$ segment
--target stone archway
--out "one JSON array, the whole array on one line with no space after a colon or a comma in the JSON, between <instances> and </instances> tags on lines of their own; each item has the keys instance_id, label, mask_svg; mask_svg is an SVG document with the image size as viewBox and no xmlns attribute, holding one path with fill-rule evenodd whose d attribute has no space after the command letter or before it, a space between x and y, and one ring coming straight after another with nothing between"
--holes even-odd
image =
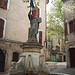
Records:
<instances>
[{"instance_id":1,"label":"stone archway","mask_svg":"<svg viewBox=\"0 0 75 75\"><path fill-rule=\"evenodd\" d=\"M75 68L75 48L69 48L70 56L70 67Z\"/></svg>"},{"instance_id":2,"label":"stone archway","mask_svg":"<svg viewBox=\"0 0 75 75\"><path fill-rule=\"evenodd\" d=\"M3 52L0 48L0 72L4 72L5 66L5 53L6 55L5 51Z\"/></svg>"}]
</instances>

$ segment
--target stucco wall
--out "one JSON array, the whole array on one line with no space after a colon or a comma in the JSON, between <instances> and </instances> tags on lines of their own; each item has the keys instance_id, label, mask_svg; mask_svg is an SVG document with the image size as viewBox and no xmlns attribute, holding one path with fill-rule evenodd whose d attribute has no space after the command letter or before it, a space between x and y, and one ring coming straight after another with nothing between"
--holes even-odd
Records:
<instances>
[{"instance_id":1,"label":"stucco wall","mask_svg":"<svg viewBox=\"0 0 75 75\"><path fill-rule=\"evenodd\" d=\"M9 7L9 9L7 10L3 10L5 9L0 8L0 17L4 18L5 20L6 18L6 26L5 37L4 38L6 39L19 41L26 42L28 38L28 29L30 25L30 20L29 22L28 16L29 8L26 7L30 4L28 3L23 3L22 0L15 0L17 1L13 0L10 0ZM46 13L45 10L45 0L40 0L40 6L39 6L41 13L40 15L42 19L42 22L39 26L39 30L43 31L43 37L42 35L43 38L43 42L45 39L45 22L46 24L45 20L46 22L45 13Z\"/></svg>"},{"instance_id":2,"label":"stucco wall","mask_svg":"<svg viewBox=\"0 0 75 75\"><path fill-rule=\"evenodd\" d=\"M5 60L5 67L4 71L8 71L9 67L10 68L13 57L13 52L15 52L19 53L19 57L21 53L22 54L23 51L21 47L20 49L20 45L23 43L16 43L18 42L14 43L11 43L11 41L9 42L4 41L0 41L0 49L6 51Z\"/></svg>"}]
</instances>

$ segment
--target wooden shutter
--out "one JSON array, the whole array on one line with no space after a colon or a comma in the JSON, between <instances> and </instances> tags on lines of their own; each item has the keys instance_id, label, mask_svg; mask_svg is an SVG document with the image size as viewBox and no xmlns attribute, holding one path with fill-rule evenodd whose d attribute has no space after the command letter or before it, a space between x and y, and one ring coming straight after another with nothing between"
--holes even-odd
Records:
<instances>
[{"instance_id":1,"label":"wooden shutter","mask_svg":"<svg viewBox=\"0 0 75 75\"><path fill-rule=\"evenodd\" d=\"M36 7L36 16L38 19L39 15L39 9L40 8Z\"/></svg>"},{"instance_id":2,"label":"wooden shutter","mask_svg":"<svg viewBox=\"0 0 75 75\"><path fill-rule=\"evenodd\" d=\"M73 30L75 33L75 18L73 21Z\"/></svg>"},{"instance_id":3,"label":"wooden shutter","mask_svg":"<svg viewBox=\"0 0 75 75\"><path fill-rule=\"evenodd\" d=\"M39 31L39 42L42 46L42 31Z\"/></svg>"},{"instance_id":4,"label":"wooden shutter","mask_svg":"<svg viewBox=\"0 0 75 75\"><path fill-rule=\"evenodd\" d=\"M4 20L0 19L0 38L4 37L3 36L3 32L4 26Z\"/></svg>"},{"instance_id":5,"label":"wooden shutter","mask_svg":"<svg viewBox=\"0 0 75 75\"><path fill-rule=\"evenodd\" d=\"M4 0L0 0L0 7L2 7L2 1Z\"/></svg>"},{"instance_id":6,"label":"wooden shutter","mask_svg":"<svg viewBox=\"0 0 75 75\"><path fill-rule=\"evenodd\" d=\"M73 21L70 21L69 24L70 33L74 32L73 31Z\"/></svg>"},{"instance_id":7,"label":"wooden shutter","mask_svg":"<svg viewBox=\"0 0 75 75\"><path fill-rule=\"evenodd\" d=\"M64 23L65 27L65 35L69 34L68 33L67 27L67 23Z\"/></svg>"},{"instance_id":8,"label":"wooden shutter","mask_svg":"<svg viewBox=\"0 0 75 75\"><path fill-rule=\"evenodd\" d=\"M8 0L5 0L4 3L4 9L7 9Z\"/></svg>"},{"instance_id":9,"label":"wooden shutter","mask_svg":"<svg viewBox=\"0 0 75 75\"><path fill-rule=\"evenodd\" d=\"M7 6L8 0L1 0L0 3L0 7L4 9L7 9Z\"/></svg>"},{"instance_id":10,"label":"wooden shutter","mask_svg":"<svg viewBox=\"0 0 75 75\"><path fill-rule=\"evenodd\" d=\"M30 38L30 30L31 28L29 26L28 33L28 38Z\"/></svg>"},{"instance_id":11,"label":"wooden shutter","mask_svg":"<svg viewBox=\"0 0 75 75\"><path fill-rule=\"evenodd\" d=\"M4 8L4 0L2 0L2 3L1 8Z\"/></svg>"}]
</instances>

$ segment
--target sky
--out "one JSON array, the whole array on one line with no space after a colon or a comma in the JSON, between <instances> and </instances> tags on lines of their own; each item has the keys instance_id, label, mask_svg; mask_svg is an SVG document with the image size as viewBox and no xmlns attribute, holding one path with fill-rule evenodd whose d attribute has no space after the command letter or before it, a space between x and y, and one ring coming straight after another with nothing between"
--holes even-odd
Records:
<instances>
[{"instance_id":1,"label":"sky","mask_svg":"<svg viewBox=\"0 0 75 75\"><path fill-rule=\"evenodd\" d=\"M50 12L49 10L52 5L52 3L51 5L52 0L49 0L49 2L46 6L47 15L49 11ZM47 20L48 22L48 18L47 16Z\"/></svg>"},{"instance_id":2,"label":"sky","mask_svg":"<svg viewBox=\"0 0 75 75\"><path fill-rule=\"evenodd\" d=\"M51 5L52 0L49 0L49 3L46 5L47 11L48 14L50 7L52 7L52 3Z\"/></svg>"}]
</instances>

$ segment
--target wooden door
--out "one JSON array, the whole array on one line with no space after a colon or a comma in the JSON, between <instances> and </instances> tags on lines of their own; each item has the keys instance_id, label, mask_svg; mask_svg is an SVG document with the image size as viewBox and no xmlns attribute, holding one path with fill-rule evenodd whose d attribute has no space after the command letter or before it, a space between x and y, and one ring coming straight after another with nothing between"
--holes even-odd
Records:
<instances>
[{"instance_id":1,"label":"wooden door","mask_svg":"<svg viewBox=\"0 0 75 75\"><path fill-rule=\"evenodd\" d=\"M0 72L4 72L5 64L5 55L1 49L0 50Z\"/></svg>"},{"instance_id":2,"label":"wooden door","mask_svg":"<svg viewBox=\"0 0 75 75\"><path fill-rule=\"evenodd\" d=\"M71 48L69 49L70 53L70 67L75 68L75 48Z\"/></svg>"}]
</instances>

